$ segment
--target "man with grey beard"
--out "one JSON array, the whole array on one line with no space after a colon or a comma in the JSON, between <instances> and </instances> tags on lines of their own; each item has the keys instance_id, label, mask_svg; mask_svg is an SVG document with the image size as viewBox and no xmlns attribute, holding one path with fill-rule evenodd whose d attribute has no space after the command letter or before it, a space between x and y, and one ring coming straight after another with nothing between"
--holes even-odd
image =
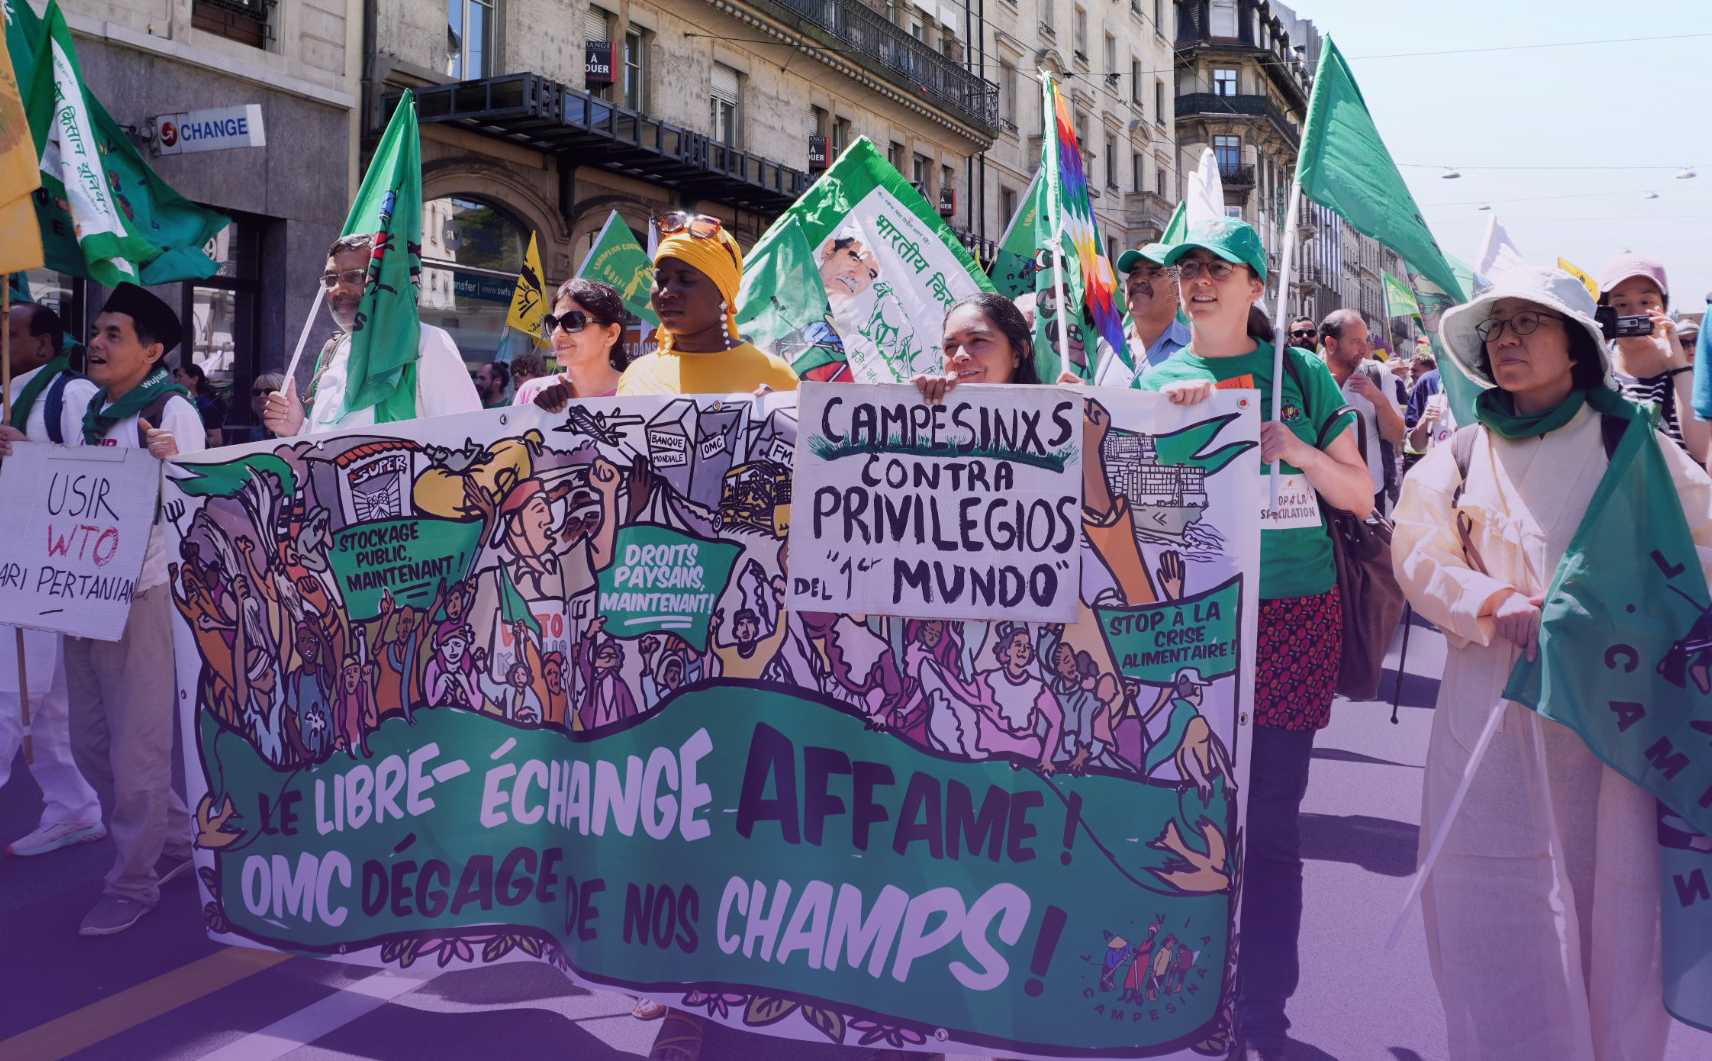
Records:
<instances>
[{"instance_id":1,"label":"man with grey beard","mask_svg":"<svg viewBox=\"0 0 1712 1061\"><path fill-rule=\"evenodd\" d=\"M287 380L285 390L266 396L262 419L268 429L281 436L316 434L375 424L376 407L346 410L350 338L364 290L372 247L372 235L358 234L339 238L331 247L321 281L328 309L341 330L322 347L305 400L298 400L295 380ZM482 406L462 357L450 335L442 329L423 323L420 327L415 377L415 417L422 418L479 410Z\"/></svg>"}]
</instances>

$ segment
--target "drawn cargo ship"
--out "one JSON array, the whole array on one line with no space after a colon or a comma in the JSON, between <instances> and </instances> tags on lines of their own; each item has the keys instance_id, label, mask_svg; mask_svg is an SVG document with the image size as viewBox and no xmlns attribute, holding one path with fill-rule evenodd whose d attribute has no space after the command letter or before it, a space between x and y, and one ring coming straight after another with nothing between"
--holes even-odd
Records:
<instances>
[{"instance_id":1,"label":"drawn cargo ship","mask_svg":"<svg viewBox=\"0 0 1712 1061\"><path fill-rule=\"evenodd\" d=\"M1127 498L1137 532L1146 536L1181 541L1188 526L1198 521L1209 504L1205 486L1206 473L1201 469L1188 466L1168 466L1159 464L1152 435L1113 430L1105 438L1102 448L1109 483L1114 494Z\"/></svg>"}]
</instances>

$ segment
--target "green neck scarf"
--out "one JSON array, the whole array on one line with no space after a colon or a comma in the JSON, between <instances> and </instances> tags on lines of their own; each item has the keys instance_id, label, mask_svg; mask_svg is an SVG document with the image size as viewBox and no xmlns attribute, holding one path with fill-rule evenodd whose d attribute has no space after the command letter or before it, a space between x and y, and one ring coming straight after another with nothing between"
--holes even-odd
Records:
<instances>
[{"instance_id":1,"label":"green neck scarf","mask_svg":"<svg viewBox=\"0 0 1712 1061\"><path fill-rule=\"evenodd\" d=\"M103 387L91 400L83 420L84 443L90 445L99 445L111 429L120 422L139 413L161 396L175 393L191 399L188 391L172 382L169 372L158 363L138 385L103 411L108 391Z\"/></svg>"},{"instance_id":2,"label":"green neck scarf","mask_svg":"<svg viewBox=\"0 0 1712 1061\"><path fill-rule=\"evenodd\" d=\"M9 423L12 427L21 432L25 431L30 413L37 398L60 373L70 371L69 355L59 354L41 367L13 403Z\"/></svg>"},{"instance_id":3,"label":"green neck scarf","mask_svg":"<svg viewBox=\"0 0 1712 1061\"><path fill-rule=\"evenodd\" d=\"M1538 437L1566 425L1587 402L1588 392L1581 389L1572 390L1567 397L1554 408L1535 414L1524 414L1516 412L1512 395L1498 387L1492 387L1481 392L1476 398L1474 405L1475 418L1482 424L1500 436L1509 439Z\"/></svg>"}]
</instances>

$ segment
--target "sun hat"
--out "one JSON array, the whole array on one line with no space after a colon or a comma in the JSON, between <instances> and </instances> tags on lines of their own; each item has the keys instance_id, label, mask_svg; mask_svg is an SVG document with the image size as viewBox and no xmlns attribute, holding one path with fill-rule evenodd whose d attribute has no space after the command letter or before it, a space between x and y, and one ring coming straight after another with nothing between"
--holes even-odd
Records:
<instances>
[{"instance_id":1,"label":"sun hat","mask_svg":"<svg viewBox=\"0 0 1712 1061\"><path fill-rule=\"evenodd\" d=\"M1265 250L1255 229L1244 221L1231 217L1217 217L1201 221L1190 227L1183 240L1170 248L1161 264L1174 265L1190 250L1199 247L1230 263L1249 265L1261 280L1265 281L1267 274Z\"/></svg>"},{"instance_id":2,"label":"sun hat","mask_svg":"<svg viewBox=\"0 0 1712 1061\"><path fill-rule=\"evenodd\" d=\"M1483 387L1491 387L1495 383L1484 367L1484 344L1475 329L1487 319L1494 303L1503 298L1515 298L1534 303L1565 318L1565 327L1580 327L1589 334L1599 354L1601 376L1609 374L1610 366L1607 343L1595 318L1595 303L1592 295L1580 281L1564 271L1521 264L1500 273L1493 285L1468 302L1454 307L1444 314L1440 327L1440 339L1452 357L1467 375Z\"/></svg>"},{"instance_id":3,"label":"sun hat","mask_svg":"<svg viewBox=\"0 0 1712 1061\"><path fill-rule=\"evenodd\" d=\"M1654 258L1634 253L1625 253L1619 255L1606 264L1600 273L1599 288L1601 296L1608 294L1618 285L1630 278L1641 277L1651 281L1663 295L1668 297L1669 292L1664 266Z\"/></svg>"},{"instance_id":4,"label":"sun hat","mask_svg":"<svg viewBox=\"0 0 1712 1061\"><path fill-rule=\"evenodd\" d=\"M1120 254L1115 265L1118 272L1129 273L1142 259L1162 266L1166 264L1164 259L1170 248L1166 244L1156 242L1147 244L1138 249L1129 249Z\"/></svg>"}]
</instances>

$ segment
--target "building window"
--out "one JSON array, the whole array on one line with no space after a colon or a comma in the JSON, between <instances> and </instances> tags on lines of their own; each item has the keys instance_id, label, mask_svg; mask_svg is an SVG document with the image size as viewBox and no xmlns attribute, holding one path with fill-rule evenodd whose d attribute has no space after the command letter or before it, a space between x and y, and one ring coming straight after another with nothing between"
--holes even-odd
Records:
<instances>
[{"instance_id":1,"label":"building window","mask_svg":"<svg viewBox=\"0 0 1712 1061\"><path fill-rule=\"evenodd\" d=\"M1110 34L1104 34L1103 68L1102 73L1109 75L1115 81L1118 66L1116 44L1115 38Z\"/></svg>"},{"instance_id":2,"label":"building window","mask_svg":"<svg viewBox=\"0 0 1712 1061\"><path fill-rule=\"evenodd\" d=\"M1241 138L1236 136L1219 135L1213 137L1213 146L1215 158L1222 176L1228 177L1239 167L1241 155Z\"/></svg>"},{"instance_id":3,"label":"building window","mask_svg":"<svg viewBox=\"0 0 1712 1061\"><path fill-rule=\"evenodd\" d=\"M1165 85L1162 79L1156 78L1155 87L1155 121L1162 126L1166 123L1165 98Z\"/></svg>"},{"instance_id":4,"label":"building window","mask_svg":"<svg viewBox=\"0 0 1712 1061\"><path fill-rule=\"evenodd\" d=\"M445 70L446 75L461 80L474 80L489 76L492 72L491 44L494 8L492 0L447 0L447 28Z\"/></svg>"},{"instance_id":5,"label":"building window","mask_svg":"<svg viewBox=\"0 0 1712 1061\"><path fill-rule=\"evenodd\" d=\"M1050 38L1056 34L1054 29L1056 21L1054 0L1041 0L1039 11L1040 11L1041 27L1044 31L1046 36Z\"/></svg>"},{"instance_id":6,"label":"building window","mask_svg":"<svg viewBox=\"0 0 1712 1061\"><path fill-rule=\"evenodd\" d=\"M905 149L903 144L894 141L889 143L888 154L888 161L901 175L903 171L905 160Z\"/></svg>"},{"instance_id":7,"label":"building window","mask_svg":"<svg viewBox=\"0 0 1712 1061\"><path fill-rule=\"evenodd\" d=\"M614 16L592 4L585 13L585 38L590 43L604 43L610 40ZM590 94L598 98L608 100L612 99L612 85L584 85Z\"/></svg>"},{"instance_id":8,"label":"building window","mask_svg":"<svg viewBox=\"0 0 1712 1061\"><path fill-rule=\"evenodd\" d=\"M1001 61L1000 68L1001 75L1000 114L1002 120L1015 126L1017 117L1016 103L1018 91L1018 76L1016 68L1007 61Z\"/></svg>"},{"instance_id":9,"label":"building window","mask_svg":"<svg viewBox=\"0 0 1712 1061\"><path fill-rule=\"evenodd\" d=\"M1236 69L1218 68L1213 71L1213 86L1215 94L1226 97L1234 97L1237 93L1237 73Z\"/></svg>"},{"instance_id":10,"label":"building window","mask_svg":"<svg viewBox=\"0 0 1712 1061\"><path fill-rule=\"evenodd\" d=\"M626 32L624 39L623 78L624 106L639 112L646 110L647 41L643 31L633 28Z\"/></svg>"},{"instance_id":11,"label":"building window","mask_svg":"<svg viewBox=\"0 0 1712 1061\"><path fill-rule=\"evenodd\" d=\"M423 206L422 245L423 265L419 303L421 321L450 331L467 364L473 367L493 359L505 330L505 320L529 235L528 229L508 212L482 201L451 197L428 200Z\"/></svg>"},{"instance_id":12,"label":"building window","mask_svg":"<svg viewBox=\"0 0 1712 1061\"><path fill-rule=\"evenodd\" d=\"M268 0L194 0L192 7L192 27L257 47L264 47L273 35L268 16L273 4Z\"/></svg>"},{"instance_id":13,"label":"building window","mask_svg":"<svg viewBox=\"0 0 1712 1061\"><path fill-rule=\"evenodd\" d=\"M1107 135L1105 139L1106 161L1106 181L1108 188L1115 190L1119 189L1117 142L1115 136Z\"/></svg>"},{"instance_id":14,"label":"building window","mask_svg":"<svg viewBox=\"0 0 1712 1061\"><path fill-rule=\"evenodd\" d=\"M1132 57L1130 66L1131 96L1132 103L1140 108L1143 104L1143 97L1140 85L1142 74L1142 69L1140 61Z\"/></svg>"},{"instance_id":15,"label":"building window","mask_svg":"<svg viewBox=\"0 0 1712 1061\"><path fill-rule=\"evenodd\" d=\"M1085 172L1087 162L1091 160L1091 143L1088 137L1087 120L1085 115L1078 113L1073 119L1074 134L1079 148L1084 156Z\"/></svg>"},{"instance_id":16,"label":"building window","mask_svg":"<svg viewBox=\"0 0 1712 1061\"><path fill-rule=\"evenodd\" d=\"M717 62L713 64L710 93L712 134L717 141L731 147L737 146L741 135L741 103L739 73L734 69Z\"/></svg>"},{"instance_id":17,"label":"building window","mask_svg":"<svg viewBox=\"0 0 1712 1061\"><path fill-rule=\"evenodd\" d=\"M1171 193L1167 187L1167 170L1163 167L1156 167L1156 190L1158 194L1167 199L1171 199Z\"/></svg>"},{"instance_id":18,"label":"building window","mask_svg":"<svg viewBox=\"0 0 1712 1061\"><path fill-rule=\"evenodd\" d=\"M1133 192L1145 192L1144 169L1144 156L1138 152L1132 154L1132 168Z\"/></svg>"},{"instance_id":19,"label":"building window","mask_svg":"<svg viewBox=\"0 0 1712 1061\"><path fill-rule=\"evenodd\" d=\"M849 145L851 137L851 124L849 120L841 117L835 117L832 125L831 138L832 157L835 158L842 153Z\"/></svg>"},{"instance_id":20,"label":"building window","mask_svg":"<svg viewBox=\"0 0 1712 1061\"><path fill-rule=\"evenodd\" d=\"M1085 9L1077 5L1073 10L1073 47L1077 58L1087 62L1087 18Z\"/></svg>"},{"instance_id":21,"label":"building window","mask_svg":"<svg viewBox=\"0 0 1712 1061\"><path fill-rule=\"evenodd\" d=\"M1154 12L1154 22L1157 30L1161 32L1164 31L1162 6L1163 0L1154 0L1153 10Z\"/></svg>"},{"instance_id":22,"label":"building window","mask_svg":"<svg viewBox=\"0 0 1712 1061\"><path fill-rule=\"evenodd\" d=\"M931 169L931 160L925 156L916 153L912 161L911 179L923 196L928 196L931 192L929 181Z\"/></svg>"},{"instance_id":23,"label":"building window","mask_svg":"<svg viewBox=\"0 0 1712 1061\"><path fill-rule=\"evenodd\" d=\"M1239 35L1238 0L1210 0L1210 36L1217 38L1236 39Z\"/></svg>"},{"instance_id":24,"label":"building window","mask_svg":"<svg viewBox=\"0 0 1712 1061\"><path fill-rule=\"evenodd\" d=\"M1017 194L1015 190L1001 186L999 192L1001 216L1007 220L1007 226L1017 213Z\"/></svg>"}]
</instances>

